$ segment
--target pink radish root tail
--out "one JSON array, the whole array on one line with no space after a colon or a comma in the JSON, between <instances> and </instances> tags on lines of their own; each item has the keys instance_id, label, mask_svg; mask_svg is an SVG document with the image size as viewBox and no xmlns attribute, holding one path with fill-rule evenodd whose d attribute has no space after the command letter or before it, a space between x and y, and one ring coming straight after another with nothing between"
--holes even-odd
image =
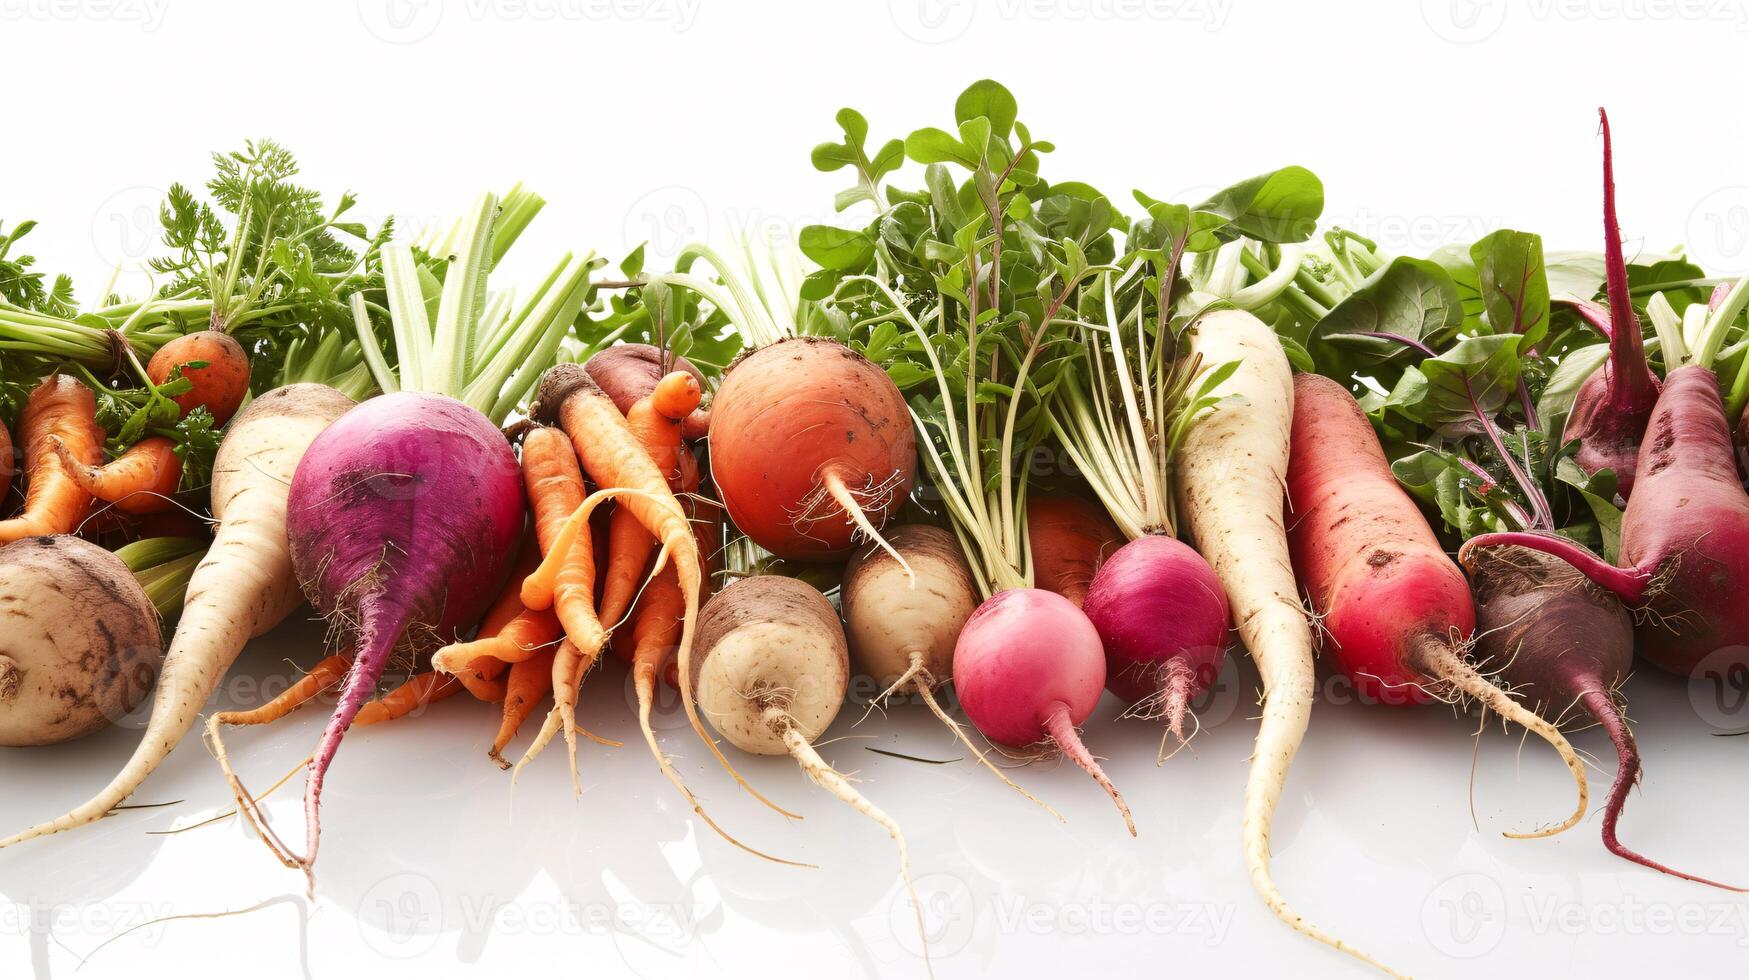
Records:
<instances>
[{"instance_id":1,"label":"pink radish root tail","mask_svg":"<svg viewBox=\"0 0 1749 980\"><path fill-rule=\"evenodd\" d=\"M1090 775L1109 795L1121 814L1132 837L1137 837L1137 832L1131 811L1123 797L1082 742L1069 716L1069 707L1059 702L1048 707L1044 720L1044 726L1050 738L1063 753Z\"/></svg>"}]
</instances>

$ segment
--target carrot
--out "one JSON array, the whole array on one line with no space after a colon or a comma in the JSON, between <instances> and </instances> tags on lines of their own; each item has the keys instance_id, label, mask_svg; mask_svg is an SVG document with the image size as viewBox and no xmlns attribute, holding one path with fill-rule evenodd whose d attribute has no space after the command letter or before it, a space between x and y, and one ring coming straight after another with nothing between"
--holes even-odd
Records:
<instances>
[{"instance_id":1,"label":"carrot","mask_svg":"<svg viewBox=\"0 0 1749 980\"><path fill-rule=\"evenodd\" d=\"M523 609L493 635L487 636L483 627L482 635L474 640L447 645L434 656L434 665L437 669L459 674L466 670L476 659L490 657L508 665L523 663L556 646L562 632L558 617L550 610L531 610Z\"/></svg>"},{"instance_id":2,"label":"carrot","mask_svg":"<svg viewBox=\"0 0 1749 980\"><path fill-rule=\"evenodd\" d=\"M88 387L74 378L58 374L47 377L31 392L19 423L26 481L25 509L15 518L0 522L0 545L28 537L71 533L89 514L94 498L77 484L60 463L55 446L56 438L64 442L75 459L94 466L102 463L103 431L95 424L96 398Z\"/></svg>"},{"instance_id":3,"label":"carrot","mask_svg":"<svg viewBox=\"0 0 1749 980\"><path fill-rule=\"evenodd\" d=\"M476 640L448 644L434 653L431 666L435 671L452 675L480 701L499 702L505 697L505 684L497 679L508 665L531 656L520 641L527 639L538 645L550 644L557 636L559 629L556 618L549 612L530 612L520 602L520 580L536 563L539 551L535 541L525 540L518 554L518 562L508 583L482 622ZM551 625L543 636L506 635L510 629L524 630L535 623Z\"/></svg>"},{"instance_id":4,"label":"carrot","mask_svg":"<svg viewBox=\"0 0 1749 980\"><path fill-rule=\"evenodd\" d=\"M107 464L96 466L81 461L61 438L50 436L61 466L80 489L98 499L114 504L116 509L128 514L144 514L165 511L174 505L169 496L175 492L181 480L182 464L175 452L175 441L161 436L147 436Z\"/></svg>"},{"instance_id":5,"label":"carrot","mask_svg":"<svg viewBox=\"0 0 1749 980\"><path fill-rule=\"evenodd\" d=\"M0 514L5 511L15 464L13 443L4 423L0 421Z\"/></svg>"},{"instance_id":6,"label":"carrot","mask_svg":"<svg viewBox=\"0 0 1749 980\"><path fill-rule=\"evenodd\" d=\"M616 496L661 543L656 564L673 561L686 604L677 660L681 675L689 675L691 664L691 640L701 595L701 562L697 541L682 506L668 489L664 477L626 425L625 418L580 366L560 363L543 374L533 414L542 421L557 422L570 437L583 466L602 490L581 506L565 524L559 538L566 546L586 529L590 513L598 502ZM725 770L743 788L776 811L799 819L758 793L731 765L714 739L705 730L690 689L682 687L682 701L694 731ZM539 569L524 582L524 602L536 607L543 593L550 594L565 550L556 540Z\"/></svg>"},{"instance_id":7,"label":"carrot","mask_svg":"<svg viewBox=\"0 0 1749 980\"><path fill-rule=\"evenodd\" d=\"M240 343L228 334L213 329L184 335L167 343L154 354L147 366L147 375L154 385L164 385L176 368L181 367L181 376L193 384L190 390L172 398L185 416L195 408L205 406L212 415L216 426L222 426L238 410L247 394L250 372L249 358Z\"/></svg>"},{"instance_id":8,"label":"carrot","mask_svg":"<svg viewBox=\"0 0 1749 980\"><path fill-rule=\"evenodd\" d=\"M552 666L558 650L550 644L535 649L533 656L510 665L503 704L501 724L488 756L503 769L509 770L512 764L501 755L502 751L515 736L521 725L551 689Z\"/></svg>"},{"instance_id":9,"label":"carrot","mask_svg":"<svg viewBox=\"0 0 1749 980\"><path fill-rule=\"evenodd\" d=\"M1079 607L1084 604L1088 589L1100 565L1126 542L1123 534L1103 508L1081 497L1067 494L1044 494L1028 499L1026 511L1027 531L1033 558L1035 581L1039 587L1063 596Z\"/></svg>"},{"instance_id":10,"label":"carrot","mask_svg":"<svg viewBox=\"0 0 1749 980\"><path fill-rule=\"evenodd\" d=\"M251 710L221 712L209 718L209 726L245 726L266 724L281 719L340 682L349 668L348 655L336 654L323 660L273 700Z\"/></svg>"},{"instance_id":11,"label":"carrot","mask_svg":"<svg viewBox=\"0 0 1749 980\"><path fill-rule=\"evenodd\" d=\"M523 447L524 479L535 517L537 540L549 562L557 560L548 588L532 595L525 585L518 591L522 602L528 609L553 609L571 644L562 646L552 664L555 705L540 734L517 764L518 770L542 751L562 726L567 746L575 790L580 793L575 764L576 732L575 710L578 685L607 640L594 608L596 568L592 538L587 526L568 536L564 532L583 501L582 474L572 445L563 431L542 426L527 433Z\"/></svg>"},{"instance_id":12,"label":"carrot","mask_svg":"<svg viewBox=\"0 0 1749 980\"><path fill-rule=\"evenodd\" d=\"M663 377L651 394L638 400L625 415L627 426L663 474L671 491L681 490L682 464L682 422L697 406L702 393L697 379L685 371L675 371ZM625 614L643 580L648 560L655 546L654 539L627 507L616 507L610 519L608 542L609 564L603 587L600 616L603 623L617 624Z\"/></svg>"},{"instance_id":13,"label":"carrot","mask_svg":"<svg viewBox=\"0 0 1749 980\"><path fill-rule=\"evenodd\" d=\"M1558 752L1574 779L1579 801L1571 816L1552 829L1513 837L1545 837L1572 827L1584 816L1589 795L1582 764L1561 732L1482 676L1464 658L1476 618L1470 586L1437 539L1419 508L1395 480L1370 422L1344 385L1320 375L1296 375L1287 491L1291 512L1288 535L1293 567L1320 618L1327 650L1363 697L1387 704L1423 703L1449 694L1463 694L1543 738Z\"/></svg>"},{"instance_id":14,"label":"carrot","mask_svg":"<svg viewBox=\"0 0 1749 980\"><path fill-rule=\"evenodd\" d=\"M432 671L426 671L415 675L387 694L363 705L354 720L354 725L363 726L399 719L464 690L463 686L456 677L442 675Z\"/></svg>"}]
</instances>

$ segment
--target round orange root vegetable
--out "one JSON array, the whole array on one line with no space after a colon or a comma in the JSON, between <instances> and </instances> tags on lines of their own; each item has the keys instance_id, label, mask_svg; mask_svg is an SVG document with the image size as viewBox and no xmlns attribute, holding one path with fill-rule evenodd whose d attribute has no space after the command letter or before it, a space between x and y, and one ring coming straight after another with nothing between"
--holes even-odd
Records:
<instances>
[{"instance_id":1,"label":"round orange root vegetable","mask_svg":"<svg viewBox=\"0 0 1749 980\"><path fill-rule=\"evenodd\" d=\"M731 519L753 541L779 557L795 560L830 560L848 557L858 530L879 543L879 529L907 498L915 476L916 456L912 420L899 390L880 368L841 343L823 338L799 337L779 341L748 354L731 367L713 401L709 442L713 480Z\"/></svg>"},{"instance_id":2,"label":"round orange root vegetable","mask_svg":"<svg viewBox=\"0 0 1749 980\"><path fill-rule=\"evenodd\" d=\"M240 344L229 335L213 329L188 334L170 341L158 350L147 365L147 375L154 385L164 384L178 366L182 367L181 376L193 383L192 389L172 399L185 416L195 408L203 406L213 415L215 425L224 425L240 407L248 391L250 368L249 358ZM202 367L189 366L197 362L204 362Z\"/></svg>"}]
</instances>

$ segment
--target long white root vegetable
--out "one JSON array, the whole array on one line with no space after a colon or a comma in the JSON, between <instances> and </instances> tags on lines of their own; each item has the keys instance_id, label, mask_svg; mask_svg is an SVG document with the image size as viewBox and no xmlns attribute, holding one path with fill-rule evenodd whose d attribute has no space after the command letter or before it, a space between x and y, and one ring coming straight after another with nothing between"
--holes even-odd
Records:
<instances>
[{"instance_id":1,"label":"long white root vegetable","mask_svg":"<svg viewBox=\"0 0 1749 980\"><path fill-rule=\"evenodd\" d=\"M1314 638L1301 603L1288 551L1283 514L1293 403L1292 369L1272 328L1248 312L1228 309L1204 314L1190 330L1190 351L1211 366L1237 360L1240 366L1213 394L1234 397L1192 427L1179 454L1176 484L1184 526L1217 574L1229 595L1235 627L1258 667L1264 688L1263 711L1246 789L1242 837L1246 863L1254 888L1278 917L1299 932L1389 972L1369 956L1307 922L1285 901L1270 870L1269 832L1290 768L1307 730L1314 693Z\"/></svg>"},{"instance_id":2,"label":"long white root vegetable","mask_svg":"<svg viewBox=\"0 0 1749 980\"><path fill-rule=\"evenodd\" d=\"M214 462L211 496L216 526L213 544L192 575L181 617L160 673L152 713L141 741L128 763L100 793L70 812L1 840L0 848L85 825L103 817L138 788L193 727L203 705L250 638L271 630L304 601L291 567L285 520L289 484L298 462L317 435L354 404L349 397L322 384L301 383L276 389L256 399L231 423Z\"/></svg>"}]
</instances>

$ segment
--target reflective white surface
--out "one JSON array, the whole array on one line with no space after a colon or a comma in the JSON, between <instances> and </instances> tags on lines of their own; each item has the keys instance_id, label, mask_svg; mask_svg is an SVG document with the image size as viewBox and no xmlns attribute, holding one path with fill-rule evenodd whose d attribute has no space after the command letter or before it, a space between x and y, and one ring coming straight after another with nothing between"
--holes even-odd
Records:
<instances>
[{"instance_id":1,"label":"reflective white surface","mask_svg":"<svg viewBox=\"0 0 1749 980\"><path fill-rule=\"evenodd\" d=\"M581 745L582 798L572 799L561 746L512 780L485 758L497 710L459 697L412 718L350 734L329 779L314 899L235 818L166 836L229 809L230 797L212 757L192 735L131 802L177 804L123 812L94 826L0 851L0 977L181 977L197 962L229 963L261 979L365 975L381 978L507 975L555 966L583 976L925 977L913 917L897 875L895 846L878 828L810 785L787 760L731 756L750 781L806 819L792 825L737 789L693 739L674 703L658 719L665 742L715 818L754 845L818 868L785 868L753 858L718 839L684 807L639 743L622 668L612 663L587 679L581 717L591 729L626 746ZM1035 763L1012 774L1069 818L1061 825L966 760L938 766L878 755L870 747L944 760L965 755L920 706L902 706L853 725L861 710L845 709L822 752L905 827L938 977L1082 975L1141 970L1261 975L1278 964L1310 976L1365 975L1349 960L1290 933L1253 896L1240 858L1239 825L1256 683L1248 665L1224 675L1191 748L1156 768L1157 726L1117 718L1109 696L1084 733L1135 810L1141 837L1129 840L1107 799L1074 767ZM1469 790L1474 724L1444 708L1392 709L1322 702L1282 803L1273 840L1279 883L1305 915L1404 972L1455 977L1481 967L1535 976L1630 976L1681 964L1700 973L1738 970L1749 958L1749 902L1640 869L1608 856L1597 839L1599 814L1557 839L1513 842L1500 835L1564 816L1573 790L1547 746L1489 728L1477 756L1472 827ZM1711 735L1749 720L1731 696L1644 671L1628 684L1647 773L1622 825L1623 840L1679 868L1749 883L1749 859L1737 836L1749 794L1741 775L1746 742ZM0 828L9 831L60 812L100 786L133 748L134 731L123 728L53 749L0 749ZM235 733L227 743L248 785L263 790L311 750L326 712L315 706L269 728ZM312 664L322 639L316 626L297 622L251 645L215 705L255 703L257 683L283 685L288 661ZM301 776L266 802L280 832L301 843ZM1603 764L1591 787L1600 801L1615 767L1606 739L1595 729L1574 738ZM256 907L242 916L179 919L124 931L163 916L192 916Z\"/></svg>"}]
</instances>

